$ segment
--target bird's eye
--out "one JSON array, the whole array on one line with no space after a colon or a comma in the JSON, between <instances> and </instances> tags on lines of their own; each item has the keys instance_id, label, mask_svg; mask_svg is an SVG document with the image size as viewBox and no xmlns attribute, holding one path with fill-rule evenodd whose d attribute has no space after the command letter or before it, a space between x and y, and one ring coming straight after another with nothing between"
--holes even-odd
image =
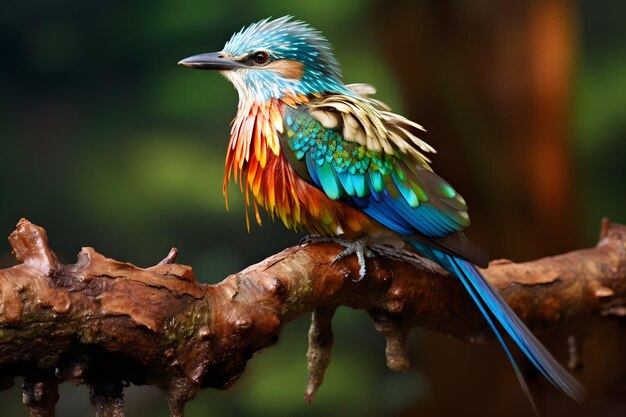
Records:
<instances>
[{"instance_id":1,"label":"bird's eye","mask_svg":"<svg viewBox=\"0 0 626 417\"><path fill-rule=\"evenodd\" d=\"M257 64L265 64L269 59L268 53L261 51L257 52L255 52L252 57L254 62Z\"/></svg>"}]
</instances>

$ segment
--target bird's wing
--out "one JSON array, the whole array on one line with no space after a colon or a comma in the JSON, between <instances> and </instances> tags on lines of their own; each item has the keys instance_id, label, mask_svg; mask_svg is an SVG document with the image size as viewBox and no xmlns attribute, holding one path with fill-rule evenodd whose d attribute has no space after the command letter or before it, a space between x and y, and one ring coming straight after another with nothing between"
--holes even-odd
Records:
<instances>
[{"instance_id":1,"label":"bird's wing","mask_svg":"<svg viewBox=\"0 0 626 417\"><path fill-rule=\"evenodd\" d=\"M296 173L324 192L330 199L342 201L362 211L383 225L400 234L430 243L437 247L481 265L486 264L487 258L484 251L471 243L461 232L469 223L466 204L463 198L446 182L430 170L422 151L433 150L427 144L414 136L408 129L419 125L386 110L379 110L383 106L357 97L329 96L317 102L292 107L286 106L283 113L284 133L281 141L283 151Z\"/></svg>"},{"instance_id":2,"label":"bird's wing","mask_svg":"<svg viewBox=\"0 0 626 417\"><path fill-rule=\"evenodd\" d=\"M309 103L310 112L325 128L340 129L343 137L364 146L370 151L381 152L392 155L398 152L412 155L417 162L425 166L430 162L424 153L435 153L434 149L428 144L414 135L411 131L418 130L425 131L422 126L402 116L392 112L388 106L381 101L368 96L377 92L373 86L366 84L349 84L348 88L353 91L356 95L333 94Z\"/></svg>"}]
</instances>

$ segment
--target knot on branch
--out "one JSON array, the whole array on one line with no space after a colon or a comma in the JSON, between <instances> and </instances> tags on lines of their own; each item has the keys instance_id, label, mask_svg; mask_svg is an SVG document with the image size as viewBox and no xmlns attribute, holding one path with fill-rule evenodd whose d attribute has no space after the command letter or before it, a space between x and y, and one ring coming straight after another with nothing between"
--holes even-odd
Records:
<instances>
[{"instance_id":1,"label":"knot on branch","mask_svg":"<svg viewBox=\"0 0 626 417\"><path fill-rule=\"evenodd\" d=\"M39 270L42 274L47 274L58 269L60 265L55 254L49 249L47 234L43 228L33 224L23 217L18 223L15 231L10 234L9 241L13 249L13 252L17 260L21 262L25 265Z\"/></svg>"}]
</instances>

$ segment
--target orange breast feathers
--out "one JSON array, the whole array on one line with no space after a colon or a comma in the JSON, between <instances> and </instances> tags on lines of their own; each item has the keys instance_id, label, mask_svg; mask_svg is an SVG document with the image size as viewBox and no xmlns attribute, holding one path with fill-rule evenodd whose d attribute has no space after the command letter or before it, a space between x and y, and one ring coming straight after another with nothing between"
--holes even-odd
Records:
<instances>
[{"instance_id":1,"label":"orange breast feathers","mask_svg":"<svg viewBox=\"0 0 626 417\"><path fill-rule=\"evenodd\" d=\"M248 210L252 204L257 223L261 224L258 206L264 207L272 218L279 217L288 228L304 228L310 233L326 236L343 234L348 238L357 238L376 226L369 217L357 210L340 202L330 199L321 191L300 178L295 172L281 151L280 140L283 130L282 110L286 105L293 106L308 100L303 96L293 98L273 99L263 104L248 102L240 103L237 115L232 124L231 135L226 157L223 191L228 207L227 189L231 175L239 185L245 197L247 227L250 228Z\"/></svg>"}]
</instances>

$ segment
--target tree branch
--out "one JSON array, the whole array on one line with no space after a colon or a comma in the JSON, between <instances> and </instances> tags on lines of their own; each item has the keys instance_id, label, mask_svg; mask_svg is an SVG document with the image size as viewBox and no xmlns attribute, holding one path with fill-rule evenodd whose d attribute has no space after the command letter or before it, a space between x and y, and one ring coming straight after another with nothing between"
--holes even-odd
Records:
<instances>
[{"instance_id":1,"label":"tree branch","mask_svg":"<svg viewBox=\"0 0 626 417\"><path fill-rule=\"evenodd\" d=\"M435 265L412 254L385 247L373 248L380 255L368 261L368 276L357 283L358 266L353 256L331 267L331 263L340 248L334 244L319 244L289 248L214 285L198 284L190 266L175 264L175 248L157 266L143 268L106 258L91 248L82 248L75 265L61 265L49 247L45 231L22 218L9 239L20 265L0 270L0 390L12 386L15 376L24 376L24 402L31 416L53 416L59 382L66 381L88 385L99 417L123 416L123 387L130 383L155 385L165 392L172 416L182 416L184 406L201 387L228 388L239 378L253 353L276 342L283 326L300 314L314 311L309 337L308 380L304 399L311 402L329 364L333 340L331 321L336 307L343 305L367 311L387 340L387 365L395 371L408 368L407 337L412 327L425 327L474 342L492 336L459 281ZM601 240L596 247L520 264L505 260L493 261L484 274L531 329L571 323L575 317L625 317L626 306L626 227L603 221Z\"/></svg>"}]
</instances>

